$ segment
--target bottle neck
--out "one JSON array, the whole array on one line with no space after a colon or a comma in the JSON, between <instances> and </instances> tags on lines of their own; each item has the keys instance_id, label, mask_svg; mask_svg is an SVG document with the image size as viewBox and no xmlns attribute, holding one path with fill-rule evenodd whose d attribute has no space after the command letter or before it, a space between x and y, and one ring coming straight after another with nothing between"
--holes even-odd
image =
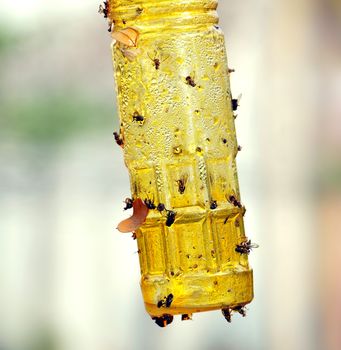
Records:
<instances>
[{"instance_id":1,"label":"bottle neck","mask_svg":"<svg viewBox=\"0 0 341 350\"><path fill-rule=\"evenodd\" d=\"M217 6L217 0L108 0L109 4L109 17L115 23L115 28L119 29L131 26L137 27L141 29L145 32L154 31L160 27L164 30L192 26L202 26L216 24L218 23L218 18L216 10Z\"/></svg>"}]
</instances>

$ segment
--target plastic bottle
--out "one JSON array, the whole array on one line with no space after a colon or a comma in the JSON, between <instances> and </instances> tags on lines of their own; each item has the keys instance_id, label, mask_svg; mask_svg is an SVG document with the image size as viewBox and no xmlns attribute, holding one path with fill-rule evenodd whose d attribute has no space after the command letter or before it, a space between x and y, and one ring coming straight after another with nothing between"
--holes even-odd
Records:
<instances>
[{"instance_id":1,"label":"plastic bottle","mask_svg":"<svg viewBox=\"0 0 341 350\"><path fill-rule=\"evenodd\" d=\"M230 71L228 67L223 34L217 25L218 19L216 11L217 0L116 0L107 2L107 13L116 41L112 45L115 79L120 121L120 133L126 166L129 170L133 198L147 199L157 207L160 203L164 205L150 211L145 222L136 232L141 268L141 286L146 309L160 327L172 322L173 315L182 314L184 319L190 318L192 313L218 309L222 309L226 319L230 322L230 311L237 311L243 314L242 307L253 299L252 271L249 266L247 256L251 247L245 236L243 222L245 208L241 206L235 158L238 152L234 122L234 111L237 101L232 100L229 81Z\"/></svg>"}]
</instances>

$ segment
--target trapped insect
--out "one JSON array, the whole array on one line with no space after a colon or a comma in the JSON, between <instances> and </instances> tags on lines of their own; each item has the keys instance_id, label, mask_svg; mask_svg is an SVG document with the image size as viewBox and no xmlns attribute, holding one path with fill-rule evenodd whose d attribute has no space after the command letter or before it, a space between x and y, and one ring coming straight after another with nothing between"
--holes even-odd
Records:
<instances>
[{"instance_id":1,"label":"trapped insect","mask_svg":"<svg viewBox=\"0 0 341 350\"><path fill-rule=\"evenodd\" d=\"M153 59L151 58L154 64L156 70L158 70L160 66L161 62L160 63L160 59L156 58Z\"/></svg>"},{"instance_id":2,"label":"trapped insect","mask_svg":"<svg viewBox=\"0 0 341 350\"><path fill-rule=\"evenodd\" d=\"M247 239L240 243L241 244L236 245L235 251L241 254L246 254L248 255L252 250L252 249L260 247L258 246L260 245L253 243L250 242L252 241Z\"/></svg>"},{"instance_id":3,"label":"trapped insect","mask_svg":"<svg viewBox=\"0 0 341 350\"><path fill-rule=\"evenodd\" d=\"M143 11L143 8L139 7L136 9L136 12L137 16L141 15Z\"/></svg>"},{"instance_id":4,"label":"trapped insect","mask_svg":"<svg viewBox=\"0 0 341 350\"><path fill-rule=\"evenodd\" d=\"M137 47L138 38L139 36L139 32L135 29L131 27L127 27L118 31L114 31L111 35L113 39L129 48L133 47Z\"/></svg>"},{"instance_id":5,"label":"trapped insect","mask_svg":"<svg viewBox=\"0 0 341 350\"><path fill-rule=\"evenodd\" d=\"M191 315L187 314L182 314L181 319L182 321L191 320L192 320L192 319Z\"/></svg>"},{"instance_id":6,"label":"trapped insect","mask_svg":"<svg viewBox=\"0 0 341 350\"><path fill-rule=\"evenodd\" d=\"M168 210L167 213L166 226L170 227L174 222L175 220L176 213L174 211Z\"/></svg>"},{"instance_id":7,"label":"trapped insect","mask_svg":"<svg viewBox=\"0 0 341 350\"><path fill-rule=\"evenodd\" d=\"M156 209L156 207L153 200L151 199L146 198L144 201L145 205L149 208L148 209L154 210L152 209Z\"/></svg>"},{"instance_id":8,"label":"trapped insect","mask_svg":"<svg viewBox=\"0 0 341 350\"><path fill-rule=\"evenodd\" d=\"M169 57L169 55L167 56L163 59L160 58L162 57L157 57L157 51L155 51L154 54L154 58L149 55L149 53L147 53L148 56L153 63L154 66L156 70L159 70L161 63L165 62Z\"/></svg>"},{"instance_id":9,"label":"trapped insect","mask_svg":"<svg viewBox=\"0 0 341 350\"><path fill-rule=\"evenodd\" d=\"M173 315L167 314L165 314L159 317L152 317L152 318L158 326L162 327L166 327L168 324L172 323L173 319Z\"/></svg>"},{"instance_id":10,"label":"trapped insect","mask_svg":"<svg viewBox=\"0 0 341 350\"><path fill-rule=\"evenodd\" d=\"M161 300L158 301L157 306L159 308L164 307L169 308L171 305L174 297L173 294L170 293L167 297L165 297Z\"/></svg>"},{"instance_id":11,"label":"trapped insect","mask_svg":"<svg viewBox=\"0 0 341 350\"><path fill-rule=\"evenodd\" d=\"M113 133L113 134L116 142L118 146L119 145L121 148L124 144L124 143L123 139L120 134L119 134L116 132Z\"/></svg>"},{"instance_id":12,"label":"trapped insect","mask_svg":"<svg viewBox=\"0 0 341 350\"><path fill-rule=\"evenodd\" d=\"M126 210L131 209L133 206L133 199L129 198L127 198L124 200L125 206L123 209Z\"/></svg>"},{"instance_id":13,"label":"trapped insect","mask_svg":"<svg viewBox=\"0 0 341 350\"><path fill-rule=\"evenodd\" d=\"M244 317L246 316L246 311L244 306L235 306L237 307L233 307L232 310L236 312L237 312Z\"/></svg>"},{"instance_id":14,"label":"trapped insect","mask_svg":"<svg viewBox=\"0 0 341 350\"><path fill-rule=\"evenodd\" d=\"M180 179L176 181L178 185L178 190L180 194L183 194L185 191L188 178L188 175L182 175Z\"/></svg>"},{"instance_id":15,"label":"trapped insect","mask_svg":"<svg viewBox=\"0 0 341 350\"><path fill-rule=\"evenodd\" d=\"M144 117L139 114L138 112L134 112L133 117L133 121L138 122L142 122L144 121Z\"/></svg>"},{"instance_id":16,"label":"trapped insect","mask_svg":"<svg viewBox=\"0 0 341 350\"><path fill-rule=\"evenodd\" d=\"M159 203L156 208L159 212L161 212L165 210L166 209L164 204L163 203Z\"/></svg>"},{"instance_id":17,"label":"trapped insect","mask_svg":"<svg viewBox=\"0 0 341 350\"><path fill-rule=\"evenodd\" d=\"M110 20L108 22L108 28L107 30L110 34L112 31L114 26L114 22Z\"/></svg>"},{"instance_id":18,"label":"trapped insect","mask_svg":"<svg viewBox=\"0 0 341 350\"><path fill-rule=\"evenodd\" d=\"M227 322L231 323L231 313L229 308L225 308L221 310L223 315Z\"/></svg>"},{"instance_id":19,"label":"trapped insect","mask_svg":"<svg viewBox=\"0 0 341 350\"><path fill-rule=\"evenodd\" d=\"M125 46L121 47L119 47L120 52L131 62L135 60L137 56L141 53L141 50L138 48L128 48Z\"/></svg>"},{"instance_id":20,"label":"trapped insect","mask_svg":"<svg viewBox=\"0 0 341 350\"><path fill-rule=\"evenodd\" d=\"M241 208L242 208L242 206L241 202L237 200L237 199L234 195L230 195L228 198L228 201L236 207Z\"/></svg>"},{"instance_id":21,"label":"trapped insect","mask_svg":"<svg viewBox=\"0 0 341 350\"><path fill-rule=\"evenodd\" d=\"M193 78L191 76L187 76L186 79L186 83L191 86L194 87L196 86L196 83L195 83Z\"/></svg>"},{"instance_id":22,"label":"trapped insect","mask_svg":"<svg viewBox=\"0 0 341 350\"><path fill-rule=\"evenodd\" d=\"M165 303L165 307L169 308L170 307L173 300L173 296L174 298L173 294L169 294L166 299Z\"/></svg>"},{"instance_id":23,"label":"trapped insect","mask_svg":"<svg viewBox=\"0 0 341 350\"><path fill-rule=\"evenodd\" d=\"M232 108L233 111L237 111L237 110L240 105L240 101L242 97L242 94L240 94L237 99L233 99L231 100Z\"/></svg>"},{"instance_id":24,"label":"trapped insect","mask_svg":"<svg viewBox=\"0 0 341 350\"><path fill-rule=\"evenodd\" d=\"M107 18L109 13L109 3L108 1L104 1L102 6L102 4L99 5L99 8L98 13L103 14L104 18Z\"/></svg>"}]
</instances>

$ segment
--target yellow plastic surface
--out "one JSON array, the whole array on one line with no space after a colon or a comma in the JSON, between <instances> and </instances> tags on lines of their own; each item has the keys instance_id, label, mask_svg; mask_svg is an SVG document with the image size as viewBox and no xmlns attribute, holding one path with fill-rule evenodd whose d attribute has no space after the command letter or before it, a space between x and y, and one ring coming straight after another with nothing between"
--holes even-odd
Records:
<instances>
[{"instance_id":1,"label":"yellow plastic surface","mask_svg":"<svg viewBox=\"0 0 341 350\"><path fill-rule=\"evenodd\" d=\"M217 26L216 0L189 0L155 1L116 0L109 2L109 18L114 21L114 31L132 26L139 34L136 47L129 48L117 42L112 45L112 50L120 120L120 132L124 142L124 158L130 174L132 198L151 199L155 204L163 203L167 210L175 211L175 222L166 227L167 211L150 210L146 221L136 233L139 251L141 274L141 286L146 309L151 316L183 314L245 305L253 299L252 271L249 266L247 255L235 251L236 245L245 240L243 221L244 208L237 205L240 199L235 158L238 152L232 107L228 67L223 34ZM171 305L166 306L164 301L171 293L172 297ZM230 196L235 196L236 201L231 201Z\"/></svg>"}]
</instances>

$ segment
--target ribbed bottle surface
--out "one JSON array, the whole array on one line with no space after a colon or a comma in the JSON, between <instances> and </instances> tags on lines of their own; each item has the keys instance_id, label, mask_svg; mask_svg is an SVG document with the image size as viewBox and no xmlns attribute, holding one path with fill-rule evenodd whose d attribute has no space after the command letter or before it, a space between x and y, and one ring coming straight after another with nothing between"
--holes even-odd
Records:
<instances>
[{"instance_id":1,"label":"ribbed bottle surface","mask_svg":"<svg viewBox=\"0 0 341 350\"><path fill-rule=\"evenodd\" d=\"M117 43L112 48L122 138L124 138L124 158L130 174L132 197L152 200L156 205L163 203L167 211L150 210L146 222L137 232L141 271L141 286L147 311L153 316L168 314L190 313L246 304L253 298L252 271L249 267L247 255L235 252L236 246L245 239L243 220L244 208L239 206L240 199L235 158L238 152L231 101L229 74L223 35L216 25L216 1L123 1L110 1L110 16L117 26L115 30L131 26L139 32L137 48L133 48L133 58ZM158 302L172 293L173 297L171 305L166 308ZM175 213L174 223L169 219L170 211ZM132 13L139 14L135 19Z\"/></svg>"},{"instance_id":2,"label":"ribbed bottle surface","mask_svg":"<svg viewBox=\"0 0 341 350\"><path fill-rule=\"evenodd\" d=\"M151 31L151 32L160 30L164 31L187 25L191 26L202 25L209 23L217 23L218 19L216 11L217 5L217 0L168 0L150 1L146 0L142 1L136 1L122 0L120 1L110 1L109 12L110 18L114 21L117 28L132 25L137 26L146 32Z\"/></svg>"}]
</instances>

